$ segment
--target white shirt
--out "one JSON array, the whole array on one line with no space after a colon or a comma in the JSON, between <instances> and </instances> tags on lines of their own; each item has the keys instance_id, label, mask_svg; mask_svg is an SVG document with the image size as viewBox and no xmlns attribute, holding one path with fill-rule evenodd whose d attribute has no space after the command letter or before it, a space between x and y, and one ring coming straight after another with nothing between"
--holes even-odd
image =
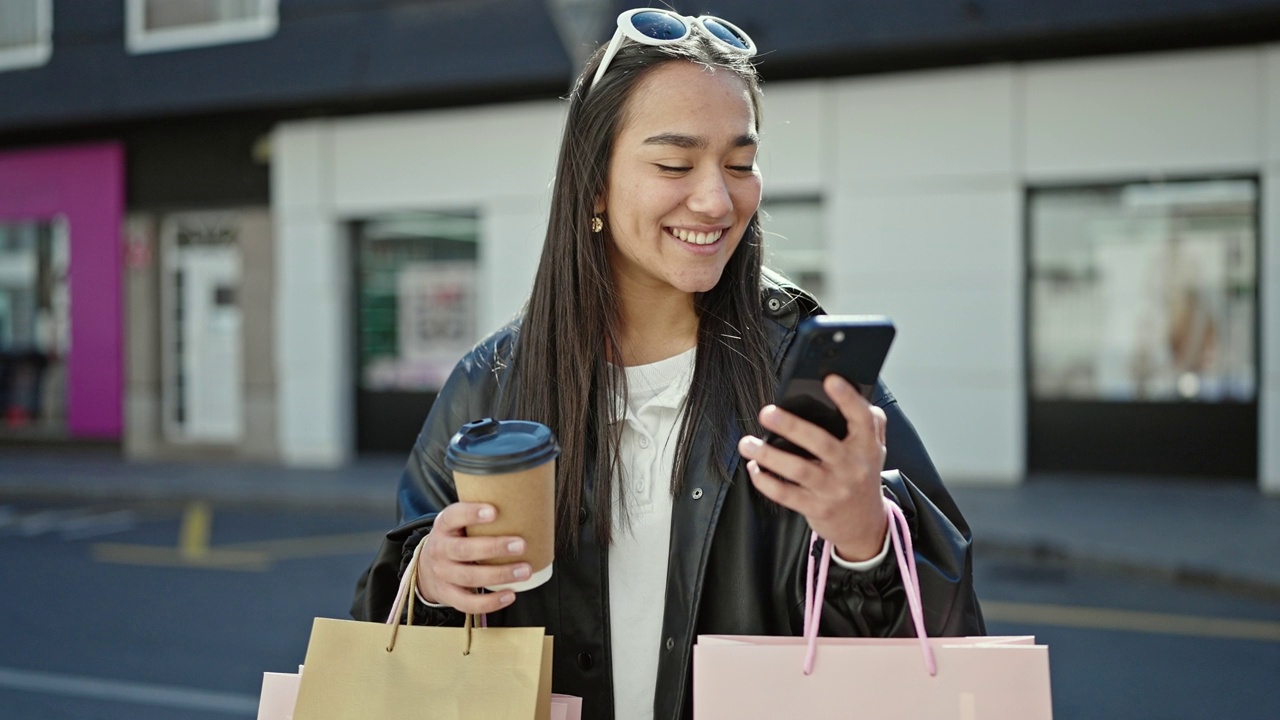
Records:
<instances>
[{"instance_id":1,"label":"white shirt","mask_svg":"<svg viewBox=\"0 0 1280 720\"><path fill-rule=\"evenodd\" d=\"M656 363L625 368L628 393L626 407L616 398L622 423L619 464L621 492L625 493L626 514L617 496L613 505L613 542L609 550L609 594L612 671L616 720L652 720L666 593L671 518L673 503L670 486L679 434L680 415L691 384L696 348ZM832 553L832 562L852 570L867 571L882 563L890 550L888 533L878 556L862 562L849 562Z\"/></svg>"},{"instance_id":2,"label":"white shirt","mask_svg":"<svg viewBox=\"0 0 1280 720\"><path fill-rule=\"evenodd\" d=\"M622 422L619 461L621 498L614 496L613 542L609 550L609 590L611 650L616 720L652 720L665 602L672 503L670 487L682 408L691 384L696 348L659 362L625 369L628 393L627 408L619 407Z\"/></svg>"}]
</instances>

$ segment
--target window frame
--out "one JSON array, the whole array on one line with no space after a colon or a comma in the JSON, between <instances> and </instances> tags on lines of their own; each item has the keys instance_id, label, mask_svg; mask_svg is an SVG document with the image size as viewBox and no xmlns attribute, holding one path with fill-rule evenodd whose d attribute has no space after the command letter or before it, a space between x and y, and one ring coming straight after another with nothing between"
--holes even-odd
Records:
<instances>
[{"instance_id":1,"label":"window frame","mask_svg":"<svg viewBox=\"0 0 1280 720\"><path fill-rule=\"evenodd\" d=\"M185 27L148 30L145 24L146 12L148 0L125 0L126 49L132 54L143 54L213 46L266 39L276 34L279 23L278 0L256 0L260 13L259 17L248 19Z\"/></svg>"},{"instance_id":2,"label":"window frame","mask_svg":"<svg viewBox=\"0 0 1280 720\"><path fill-rule=\"evenodd\" d=\"M38 67L47 64L51 58L53 49L52 42L53 15L52 8L52 0L34 0L36 11L36 42L32 45L6 49L0 49L0 72Z\"/></svg>"}]
</instances>

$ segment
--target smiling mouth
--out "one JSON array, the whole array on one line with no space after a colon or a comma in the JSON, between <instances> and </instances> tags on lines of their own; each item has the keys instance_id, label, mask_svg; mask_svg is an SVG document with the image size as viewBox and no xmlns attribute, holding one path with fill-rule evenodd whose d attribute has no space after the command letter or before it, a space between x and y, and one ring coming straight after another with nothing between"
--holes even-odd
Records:
<instances>
[{"instance_id":1,"label":"smiling mouth","mask_svg":"<svg viewBox=\"0 0 1280 720\"><path fill-rule=\"evenodd\" d=\"M724 231L723 229L719 229L709 232L702 232L692 231L676 228L668 228L668 231L675 237L683 242L696 245L708 245L713 243L720 239Z\"/></svg>"}]
</instances>

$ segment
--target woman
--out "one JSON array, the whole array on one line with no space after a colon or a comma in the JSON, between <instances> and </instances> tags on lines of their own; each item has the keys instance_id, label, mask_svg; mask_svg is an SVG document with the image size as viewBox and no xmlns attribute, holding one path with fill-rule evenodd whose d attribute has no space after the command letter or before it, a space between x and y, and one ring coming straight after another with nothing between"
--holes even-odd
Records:
<instances>
[{"instance_id":1,"label":"woman","mask_svg":"<svg viewBox=\"0 0 1280 720\"><path fill-rule=\"evenodd\" d=\"M859 636L911 635L903 591L894 562L882 562L888 548L881 498L886 491L912 521L930 634L981 634L985 630L972 585L969 532L911 426L882 385L870 404L838 377L824 386L850 423L843 442L771 405L778 372L800 320L820 311L813 298L762 269L759 219L761 177L756 162L761 102L749 37L724 21L637 10L622 14L614 41L590 61L572 92L543 252L528 305L518 319L484 341L460 362L432 408L400 482L401 525L390 533L358 588L352 615L359 619L384 620L412 549L425 542L416 582L419 616L434 624L461 624L463 613L488 613L491 625L544 626L555 639L555 691L582 696L585 718L689 718L692 647L698 634L800 634L807 541L811 527L833 544L835 555L822 616L823 634ZM531 569L524 563L474 564L521 553L521 538L467 538L465 527L493 521L493 507L459 502L442 459L449 439L462 424L485 416L539 420L552 428L563 447L557 470L557 555L552 580L528 592L477 593L476 588L525 579ZM813 462L762 444L762 430L774 431L816 455Z\"/></svg>"}]
</instances>

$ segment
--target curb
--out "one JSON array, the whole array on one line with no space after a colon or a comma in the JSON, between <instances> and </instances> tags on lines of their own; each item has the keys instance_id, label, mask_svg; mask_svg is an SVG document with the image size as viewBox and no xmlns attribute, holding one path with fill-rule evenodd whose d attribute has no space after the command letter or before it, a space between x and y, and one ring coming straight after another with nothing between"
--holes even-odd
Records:
<instances>
[{"instance_id":1,"label":"curb","mask_svg":"<svg viewBox=\"0 0 1280 720\"><path fill-rule=\"evenodd\" d=\"M1245 577L1211 569L1189 565L1171 565L1157 561L1145 562L1135 559L1109 557L1099 554L1069 550L1060 544L1043 538L1033 538L1025 541L1016 541L1007 539L974 541L974 552L976 557L989 556L1130 576L1159 581L1183 587L1217 590L1273 603L1280 603L1280 583L1254 577Z\"/></svg>"}]
</instances>

